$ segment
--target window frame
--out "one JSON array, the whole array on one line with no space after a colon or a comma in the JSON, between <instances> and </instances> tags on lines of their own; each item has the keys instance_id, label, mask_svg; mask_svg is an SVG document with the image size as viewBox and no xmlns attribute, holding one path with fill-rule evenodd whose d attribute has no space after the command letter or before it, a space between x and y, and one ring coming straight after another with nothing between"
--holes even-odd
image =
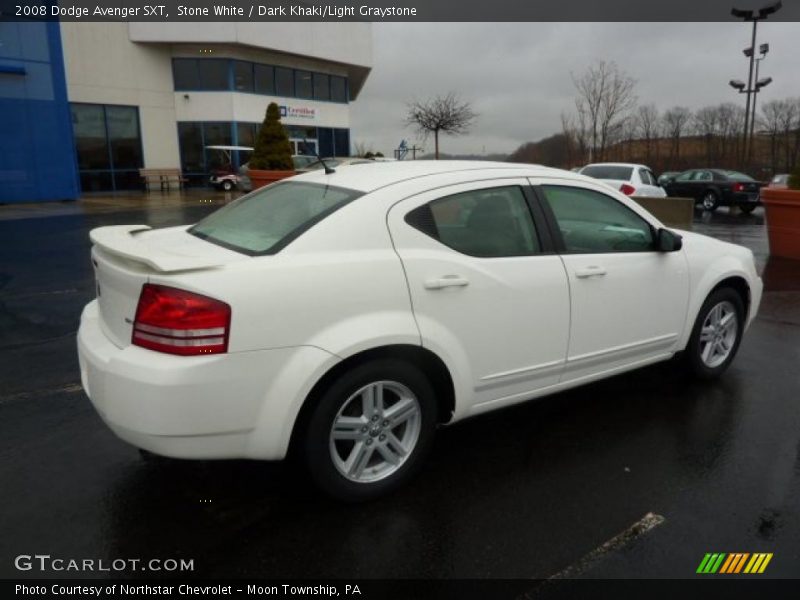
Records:
<instances>
[{"instance_id":1,"label":"window frame","mask_svg":"<svg viewBox=\"0 0 800 600\"><path fill-rule=\"evenodd\" d=\"M563 255L617 254L638 254L658 252L657 241L657 229L649 220L617 198L603 191L572 181L566 180L532 184L532 190L543 214L557 253ZM645 223L649 228L652 240L652 247L647 250L637 250L625 251L613 250L603 251L599 250L591 251L570 250L567 247L556 218L542 188L547 186L556 187L566 187L589 191L605 196L612 200Z\"/></svg>"},{"instance_id":2,"label":"window frame","mask_svg":"<svg viewBox=\"0 0 800 600\"><path fill-rule=\"evenodd\" d=\"M503 178L504 183L493 185L479 185L458 191L451 191L455 188L460 188L463 184L452 185L429 192L437 192L437 196L404 211L402 219L405 224L443 247L462 256L466 256L478 260L487 260L533 258L543 256L550 256L558 254L550 229L532 186L524 181L508 182L508 178ZM409 222L410 215L426 206L449 197L474 192L481 192L496 189L508 188L517 187L521 192L532 223L539 247L538 251L527 254L517 254L497 256L483 256L467 253L460 249L454 248ZM471 182L463 182L471 185L478 184L493 183L491 179Z\"/></svg>"}]
</instances>

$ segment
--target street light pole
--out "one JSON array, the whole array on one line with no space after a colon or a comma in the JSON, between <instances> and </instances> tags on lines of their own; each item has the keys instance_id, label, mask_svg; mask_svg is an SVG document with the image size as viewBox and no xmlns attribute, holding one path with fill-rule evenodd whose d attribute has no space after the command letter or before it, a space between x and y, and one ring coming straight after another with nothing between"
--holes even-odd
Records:
<instances>
[{"instance_id":1,"label":"street light pole","mask_svg":"<svg viewBox=\"0 0 800 600\"><path fill-rule=\"evenodd\" d=\"M744 129L744 139L742 157L742 163L748 163L750 159L750 153L752 145L752 134L753 126L750 120L751 113L750 106L751 94L756 93L753 80L753 71L755 60L757 25L758 21L767 19L770 15L778 11L782 6L782 0L756 10L745 10L733 8L730 13L734 16L753 23L751 44L750 48L745 50L745 54L750 58L748 77L746 89L742 90L736 86L740 93L747 93ZM755 119L755 115L753 110L753 122Z\"/></svg>"},{"instance_id":2,"label":"street light pole","mask_svg":"<svg viewBox=\"0 0 800 600\"><path fill-rule=\"evenodd\" d=\"M756 112L757 95L760 90L760 86L758 85L759 79L760 62L767 56L764 52L760 58L756 59L755 72L755 89L753 89L752 114L750 124L749 139L750 137L749 152L747 158L748 164L752 156L752 147L754 143L754 133L757 110Z\"/></svg>"}]
</instances>

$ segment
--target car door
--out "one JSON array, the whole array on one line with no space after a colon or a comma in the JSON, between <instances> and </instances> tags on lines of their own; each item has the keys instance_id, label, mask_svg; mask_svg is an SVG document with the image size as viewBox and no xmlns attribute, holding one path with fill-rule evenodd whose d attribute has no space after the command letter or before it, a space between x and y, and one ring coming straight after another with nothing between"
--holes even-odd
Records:
<instances>
[{"instance_id":1,"label":"car door","mask_svg":"<svg viewBox=\"0 0 800 600\"><path fill-rule=\"evenodd\" d=\"M641 182L641 186L636 195L646 197L664 197L666 192L658 185L655 177L649 169L643 168L637 168L638 175Z\"/></svg>"},{"instance_id":2,"label":"car door","mask_svg":"<svg viewBox=\"0 0 800 600\"><path fill-rule=\"evenodd\" d=\"M583 184L541 180L536 188L561 251L570 286L571 308L570 342L562 381L576 381L664 358L676 350L676 344L685 322L689 290L688 270L683 251L661 252L655 250L655 229L636 207L606 193L601 188Z\"/></svg>"},{"instance_id":3,"label":"car door","mask_svg":"<svg viewBox=\"0 0 800 600\"><path fill-rule=\"evenodd\" d=\"M678 197L692 197L690 182L695 171L686 171L676 175L668 185L667 188L667 192L669 196Z\"/></svg>"},{"instance_id":4,"label":"car door","mask_svg":"<svg viewBox=\"0 0 800 600\"><path fill-rule=\"evenodd\" d=\"M448 361L457 378L467 378L471 395L456 412L471 412L529 398L533 392L558 384L565 360L569 330L569 295L566 273L560 257L554 253L542 216L535 225L531 206L533 196L524 178L483 181L446 187L410 197L393 206L388 215L388 228L405 270L415 316L424 344Z\"/></svg>"}]
</instances>

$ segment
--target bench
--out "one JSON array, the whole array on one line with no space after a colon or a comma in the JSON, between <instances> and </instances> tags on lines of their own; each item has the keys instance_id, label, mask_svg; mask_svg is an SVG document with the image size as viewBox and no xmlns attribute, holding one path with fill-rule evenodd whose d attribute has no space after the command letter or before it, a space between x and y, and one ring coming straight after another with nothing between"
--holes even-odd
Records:
<instances>
[{"instance_id":1,"label":"bench","mask_svg":"<svg viewBox=\"0 0 800 600\"><path fill-rule=\"evenodd\" d=\"M139 169L140 177L142 178L146 191L151 191L152 187L157 185L161 191L170 191L174 184L178 189L182 189L187 180L182 174L180 169L174 168L159 169L150 168L146 169Z\"/></svg>"}]
</instances>

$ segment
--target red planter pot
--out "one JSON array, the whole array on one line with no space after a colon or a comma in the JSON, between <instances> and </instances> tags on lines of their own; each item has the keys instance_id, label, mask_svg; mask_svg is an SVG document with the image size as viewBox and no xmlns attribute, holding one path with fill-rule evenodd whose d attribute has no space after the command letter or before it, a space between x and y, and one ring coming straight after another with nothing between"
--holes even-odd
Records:
<instances>
[{"instance_id":1,"label":"red planter pot","mask_svg":"<svg viewBox=\"0 0 800 600\"><path fill-rule=\"evenodd\" d=\"M761 192L761 199L765 207L767 230L771 255L800 260L800 190L779 189L763 188Z\"/></svg>"},{"instance_id":2,"label":"red planter pot","mask_svg":"<svg viewBox=\"0 0 800 600\"><path fill-rule=\"evenodd\" d=\"M292 170L260 170L250 169L248 174L252 183L252 189L254 190L286 178L294 176L296 172Z\"/></svg>"}]
</instances>

